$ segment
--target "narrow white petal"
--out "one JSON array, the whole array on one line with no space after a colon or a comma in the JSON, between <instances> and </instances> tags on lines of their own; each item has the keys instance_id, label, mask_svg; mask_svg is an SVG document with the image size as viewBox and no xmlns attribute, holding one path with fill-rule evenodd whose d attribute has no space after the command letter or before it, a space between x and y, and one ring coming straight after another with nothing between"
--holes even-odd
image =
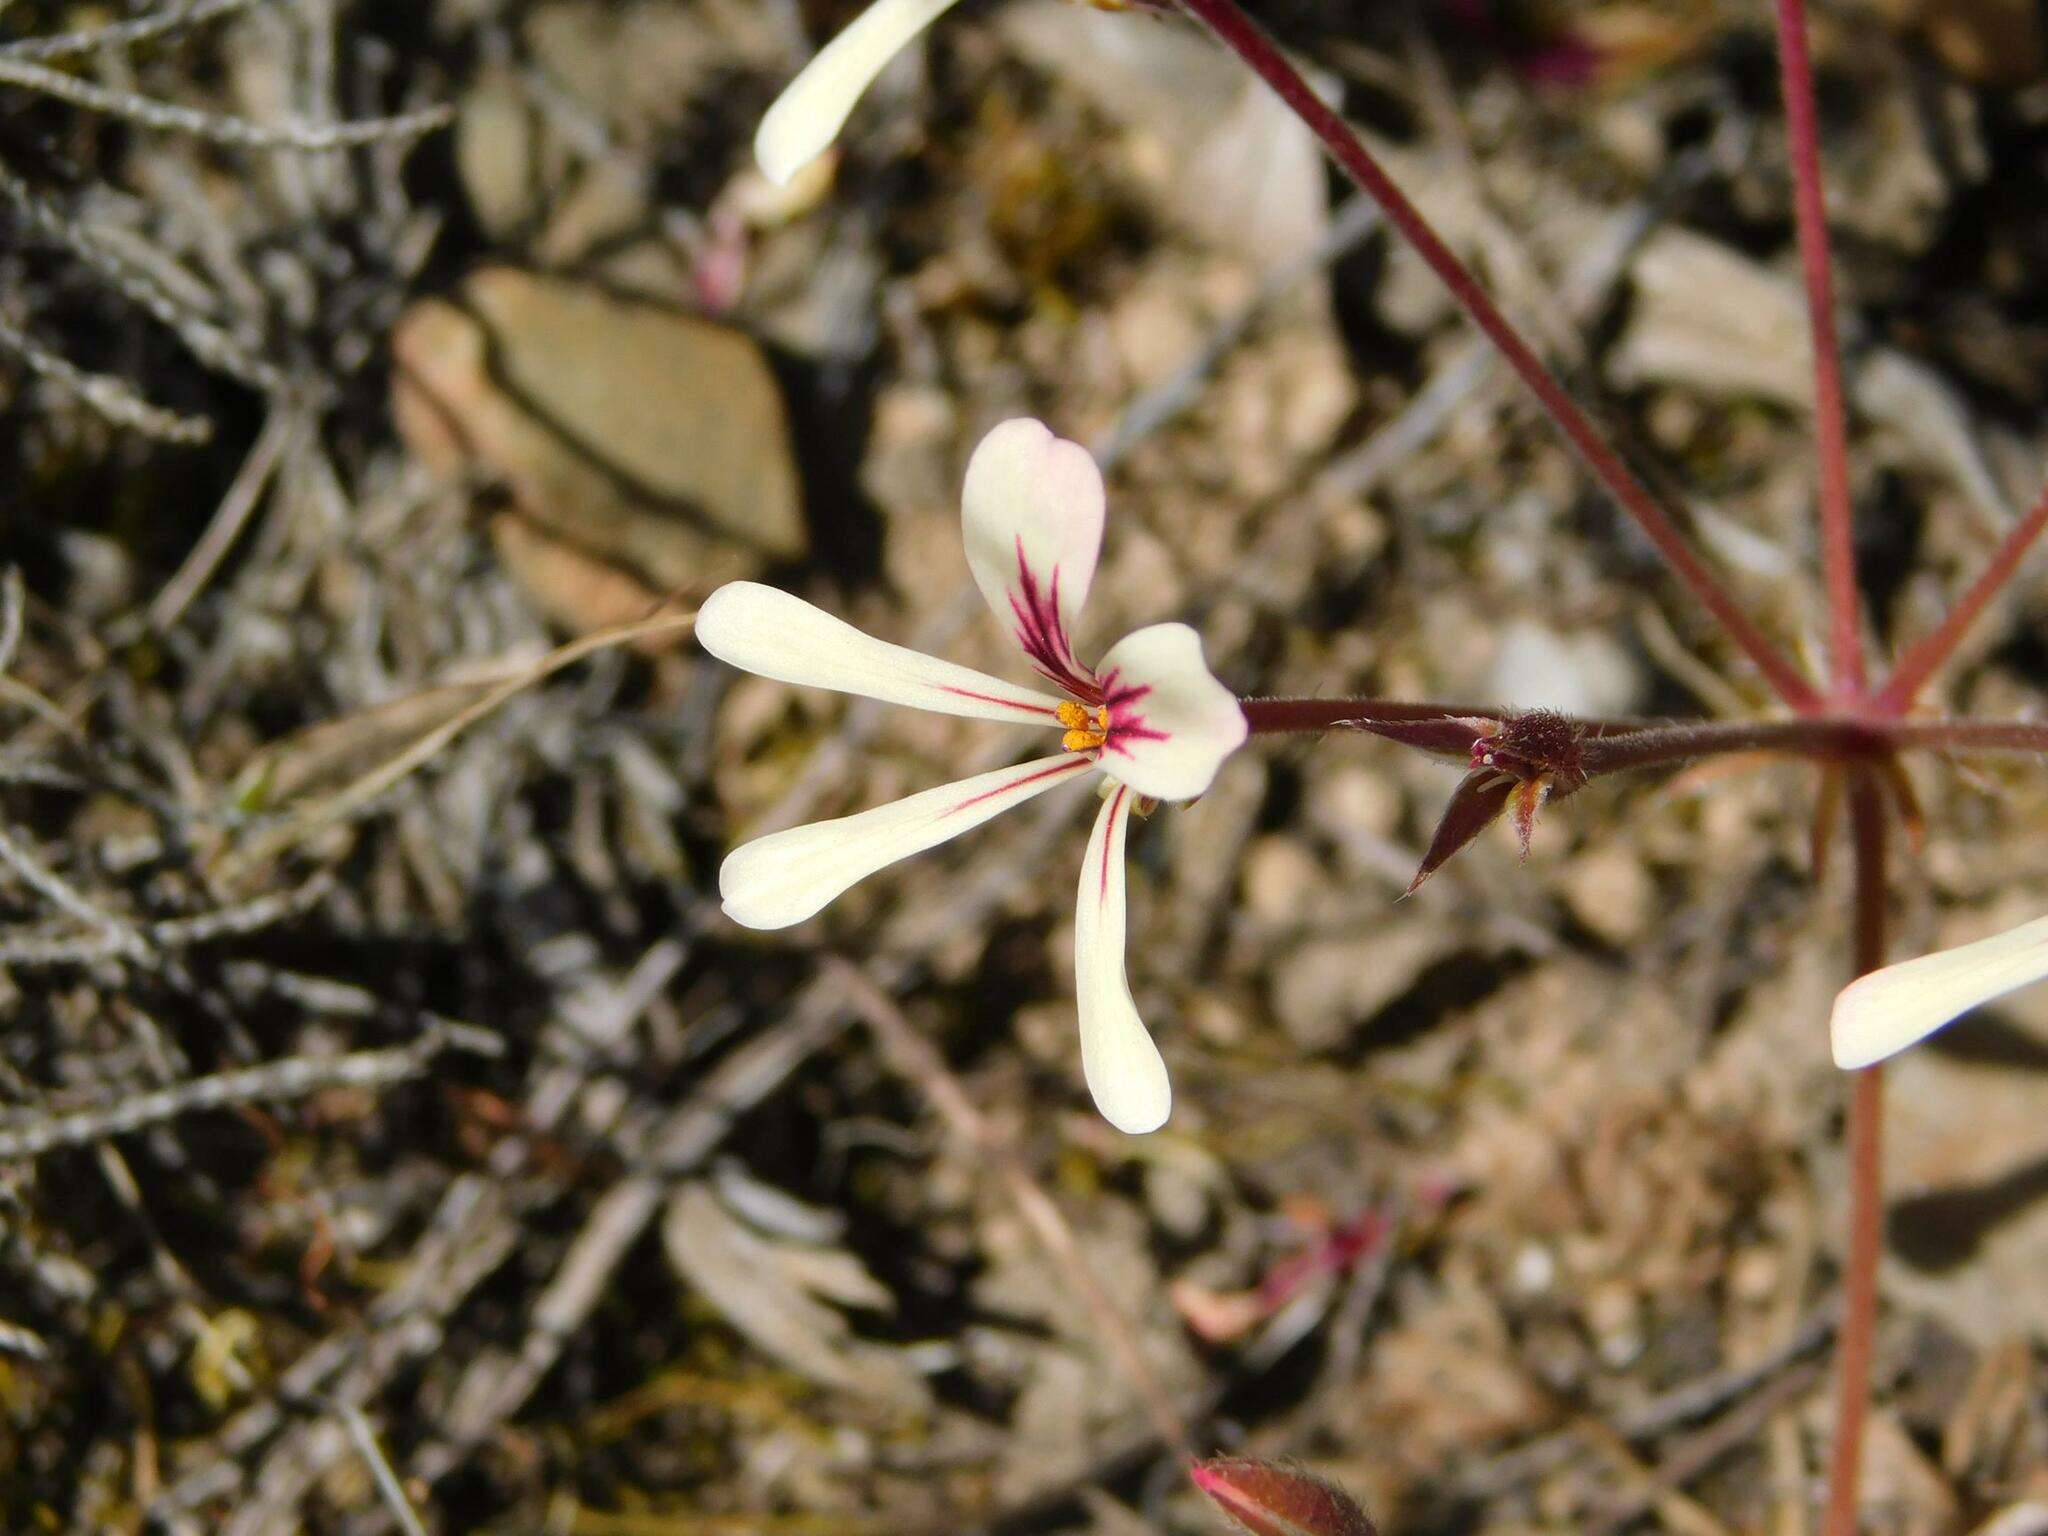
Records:
<instances>
[{"instance_id":1,"label":"narrow white petal","mask_svg":"<svg viewBox=\"0 0 2048 1536\"><path fill-rule=\"evenodd\" d=\"M819 52L772 104L756 131L755 154L764 175L783 186L835 139L859 99L890 61L957 0L878 0Z\"/></svg>"},{"instance_id":2,"label":"narrow white petal","mask_svg":"<svg viewBox=\"0 0 2048 1536\"><path fill-rule=\"evenodd\" d=\"M1052 723L1058 701L1052 697L934 657L871 637L805 601L775 588L751 582L732 582L714 591L701 607L694 630L701 646L712 655L743 670L786 682L829 689L950 715L1043 725Z\"/></svg>"},{"instance_id":3,"label":"narrow white petal","mask_svg":"<svg viewBox=\"0 0 2048 1536\"><path fill-rule=\"evenodd\" d=\"M1236 697L1205 667L1199 635L1186 624L1166 623L1137 630L1109 650L1097 669L1111 724L1100 762L1106 772L1147 796L1164 800L1188 800L1206 791L1224 759L1247 739L1248 726Z\"/></svg>"},{"instance_id":4,"label":"narrow white petal","mask_svg":"<svg viewBox=\"0 0 2048 1536\"><path fill-rule=\"evenodd\" d=\"M851 816L774 833L736 848L722 863L719 880L724 910L735 922L756 929L781 929L809 918L858 881L896 861L938 845L1063 782L1075 780L1093 765L1087 758L1065 753L962 780Z\"/></svg>"},{"instance_id":5,"label":"narrow white petal","mask_svg":"<svg viewBox=\"0 0 2048 1536\"><path fill-rule=\"evenodd\" d=\"M1129 1134L1144 1134L1163 1126L1171 1109L1171 1092L1165 1064L1136 1010L1127 981L1125 848L1133 791L1118 784L1111 789L1095 822L1083 861L1078 894L1075 945L1077 999L1084 1074L1097 1108L1112 1125Z\"/></svg>"},{"instance_id":6,"label":"narrow white petal","mask_svg":"<svg viewBox=\"0 0 2048 1536\"><path fill-rule=\"evenodd\" d=\"M963 534L970 570L998 620L1045 675L1085 697L1090 691L1091 673L1075 659L1070 636L1095 572L1103 531L1106 501L1101 475L1090 454L1078 444L1058 438L1039 421L1021 418L1002 423L984 437L969 462L963 492Z\"/></svg>"},{"instance_id":7,"label":"narrow white petal","mask_svg":"<svg viewBox=\"0 0 2048 1536\"><path fill-rule=\"evenodd\" d=\"M1886 967L1856 980L1839 995L1832 1011L1831 1036L1835 1063L1848 1071L1870 1066L1929 1036L1970 1009L2048 977L2048 917L1980 941Z\"/></svg>"}]
</instances>

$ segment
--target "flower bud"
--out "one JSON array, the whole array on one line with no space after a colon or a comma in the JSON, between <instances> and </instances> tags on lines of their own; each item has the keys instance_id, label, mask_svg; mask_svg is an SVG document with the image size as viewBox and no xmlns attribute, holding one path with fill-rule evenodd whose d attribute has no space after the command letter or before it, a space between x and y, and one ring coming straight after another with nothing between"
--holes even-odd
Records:
<instances>
[{"instance_id":1,"label":"flower bud","mask_svg":"<svg viewBox=\"0 0 2048 1536\"><path fill-rule=\"evenodd\" d=\"M1228 1515L1253 1536L1376 1536L1375 1527L1354 1501L1336 1487L1297 1468L1246 1458L1220 1457L1194 1464L1190 1473L1194 1482Z\"/></svg>"}]
</instances>

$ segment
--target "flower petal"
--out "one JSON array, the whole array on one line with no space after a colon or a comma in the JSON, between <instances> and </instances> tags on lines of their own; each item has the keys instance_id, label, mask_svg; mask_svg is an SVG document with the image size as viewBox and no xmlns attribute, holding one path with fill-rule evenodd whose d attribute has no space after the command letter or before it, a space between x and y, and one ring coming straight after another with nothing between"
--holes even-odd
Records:
<instances>
[{"instance_id":1,"label":"flower petal","mask_svg":"<svg viewBox=\"0 0 2048 1536\"><path fill-rule=\"evenodd\" d=\"M757 129L754 147L760 169L771 181L783 186L834 141L860 97L892 59L958 0L878 0L820 51L771 105Z\"/></svg>"},{"instance_id":2,"label":"flower petal","mask_svg":"<svg viewBox=\"0 0 2048 1536\"><path fill-rule=\"evenodd\" d=\"M1100 755L1104 771L1143 794L1162 800L1186 800L1205 792L1225 757L1246 740L1248 725L1236 697L1206 669L1199 635L1186 624L1165 623L1136 630L1110 650L1098 667L1104 703L1110 712L1109 735Z\"/></svg>"},{"instance_id":3,"label":"flower petal","mask_svg":"<svg viewBox=\"0 0 2048 1536\"><path fill-rule=\"evenodd\" d=\"M1021 418L1001 423L985 436L969 461L963 492L963 534L970 570L995 615L1044 675L1085 700L1095 698L1094 676L1074 655L1070 635L1093 578L1101 543L1106 499L1100 472L1085 448L1057 437L1039 421Z\"/></svg>"},{"instance_id":4,"label":"flower petal","mask_svg":"<svg viewBox=\"0 0 2048 1536\"><path fill-rule=\"evenodd\" d=\"M1111 787L1093 828L1082 865L1078 895L1075 940L1077 997L1084 1075L1098 1109L1111 1124L1131 1135L1159 1129L1170 1113L1171 1092L1164 1061L1138 1015L1128 985L1125 963L1126 917L1125 843L1134 792L1125 785Z\"/></svg>"},{"instance_id":5,"label":"flower petal","mask_svg":"<svg viewBox=\"0 0 2048 1536\"><path fill-rule=\"evenodd\" d=\"M858 881L892 863L942 843L1094 766L1086 757L1063 753L948 784L851 816L774 833L738 847L724 860L718 877L724 910L734 921L753 929L781 929L809 918Z\"/></svg>"},{"instance_id":6,"label":"flower petal","mask_svg":"<svg viewBox=\"0 0 2048 1536\"><path fill-rule=\"evenodd\" d=\"M1043 725L1053 722L1058 701L1049 696L931 656L869 636L807 602L775 588L751 582L733 582L715 590L700 608L695 631L699 644L712 655L743 670L785 682L829 689L950 715Z\"/></svg>"},{"instance_id":7,"label":"flower petal","mask_svg":"<svg viewBox=\"0 0 2048 1536\"><path fill-rule=\"evenodd\" d=\"M1832 1011L1831 1036L1835 1064L1849 1071L1870 1066L1929 1036L1970 1009L2048 977L2048 918L2042 918L1992 937L1883 968L1858 979L1839 994Z\"/></svg>"}]
</instances>

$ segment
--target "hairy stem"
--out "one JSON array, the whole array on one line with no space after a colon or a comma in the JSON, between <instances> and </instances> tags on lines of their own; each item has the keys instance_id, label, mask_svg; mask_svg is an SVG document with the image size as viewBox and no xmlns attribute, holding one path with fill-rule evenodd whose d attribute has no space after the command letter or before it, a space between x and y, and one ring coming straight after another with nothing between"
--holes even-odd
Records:
<instances>
[{"instance_id":1,"label":"hairy stem","mask_svg":"<svg viewBox=\"0 0 2048 1536\"><path fill-rule=\"evenodd\" d=\"M1823 1536L1855 1536L1863 1434L1868 1412L1877 1305L1877 1280L1882 1238L1881 1138L1883 1103L1882 1067L1870 1067L1852 1075L1846 1132L1850 1179L1850 1223L1844 1263L1842 1320L1838 1345L1834 1429ZM1856 772L1849 782L1855 909L1852 971L1859 976L1882 966L1885 954L1887 833L1882 787L1873 772Z\"/></svg>"},{"instance_id":2,"label":"hairy stem","mask_svg":"<svg viewBox=\"0 0 2048 1536\"><path fill-rule=\"evenodd\" d=\"M1822 561L1827 598L1830 672L1838 696L1859 696L1866 680L1860 625L1860 599L1854 560L1845 405L1833 304L1832 278L1819 154L1819 136L1804 0L1775 0L1779 60L1793 181L1795 215L1811 332Z\"/></svg>"},{"instance_id":3,"label":"hairy stem","mask_svg":"<svg viewBox=\"0 0 2048 1536\"><path fill-rule=\"evenodd\" d=\"M1396 185L1349 124L1318 97L1269 36L1232 0L1177 0L1181 6L1246 63L1315 134L1352 181L1377 204L1538 400L1590 471L1640 527L1680 581L1702 603L1785 703L1806 714L1822 706L1821 694L1740 608L1728 590L1709 570L1651 492L1631 470L1416 207Z\"/></svg>"},{"instance_id":4,"label":"hairy stem","mask_svg":"<svg viewBox=\"0 0 2048 1536\"><path fill-rule=\"evenodd\" d=\"M2007 532L1986 568L1940 624L1904 653L1874 700L1882 713L1902 714L1938 668L1948 660L1993 597L2009 583L2030 547L2048 526L2048 491L2044 491L2029 512Z\"/></svg>"},{"instance_id":5,"label":"hairy stem","mask_svg":"<svg viewBox=\"0 0 2048 1536\"><path fill-rule=\"evenodd\" d=\"M1750 722L1686 722L1640 729L1587 741L1581 746L1585 770L1590 776L1738 753L1753 753L1836 762L1866 758L1885 750L1885 736L1856 720L1812 719Z\"/></svg>"},{"instance_id":6,"label":"hairy stem","mask_svg":"<svg viewBox=\"0 0 2048 1536\"><path fill-rule=\"evenodd\" d=\"M1353 726L1363 720L1407 721L1472 720L1496 720L1503 717L1499 706L1401 702L1379 698L1265 697L1239 699L1252 735L1321 732Z\"/></svg>"},{"instance_id":7,"label":"hairy stem","mask_svg":"<svg viewBox=\"0 0 2048 1536\"><path fill-rule=\"evenodd\" d=\"M1887 739L1900 749L1925 749L1958 753L1981 752L2011 752L2048 756L2048 722L1954 719L1888 721L1882 728Z\"/></svg>"}]
</instances>

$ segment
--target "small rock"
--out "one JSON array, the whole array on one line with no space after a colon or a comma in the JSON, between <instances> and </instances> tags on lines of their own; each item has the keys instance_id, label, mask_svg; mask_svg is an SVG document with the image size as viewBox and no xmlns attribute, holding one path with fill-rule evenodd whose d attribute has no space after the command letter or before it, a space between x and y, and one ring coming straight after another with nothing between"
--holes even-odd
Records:
<instances>
[{"instance_id":1,"label":"small rock","mask_svg":"<svg viewBox=\"0 0 2048 1536\"><path fill-rule=\"evenodd\" d=\"M1274 834L1257 839L1248 849L1243 863L1242 883L1245 913L1263 922L1279 924L1298 919L1327 881L1314 855L1301 842Z\"/></svg>"},{"instance_id":2,"label":"small rock","mask_svg":"<svg viewBox=\"0 0 2048 1536\"><path fill-rule=\"evenodd\" d=\"M472 274L455 301L426 300L403 315L393 337L395 415L409 447L440 474L493 480L506 488L530 527L499 539L516 573L536 571L540 536L570 545L594 570L608 567L655 594L698 593L798 552L803 541L799 485L782 394L757 344L739 331L664 306L625 298L583 283L507 269ZM622 584L590 574L536 592L536 604L573 625L575 607L612 611ZM576 602L576 587L589 588L590 603Z\"/></svg>"},{"instance_id":3,"label":"small rock","mask_svg":"<svg viewBox=\"0 0 2048 1536\"><path fill-rule=\"evenodd\" d=\"M1566 635L1530 621L1512 622L1501 631L1486 695L1499 704L1527 709L1546 708L1573 715L1600 716L1628 713L1644 695L1645 681L1638 661L1616 642L1600 631L1582 631Z\"/></svg>"},{"instance_id":4,"label":"small rock","mask_svg":"<svg viewBox=\"0 0 2048 1536\"><path fill-rule=\"evenodd\" d=\"M1602 941L1618 949L1633 945L1660 917L1654 879L1633 852L1619 840L1611 840L1572 860L1563 873L1563 895L1575 919Z\"/></svg>"}]
</instances>

